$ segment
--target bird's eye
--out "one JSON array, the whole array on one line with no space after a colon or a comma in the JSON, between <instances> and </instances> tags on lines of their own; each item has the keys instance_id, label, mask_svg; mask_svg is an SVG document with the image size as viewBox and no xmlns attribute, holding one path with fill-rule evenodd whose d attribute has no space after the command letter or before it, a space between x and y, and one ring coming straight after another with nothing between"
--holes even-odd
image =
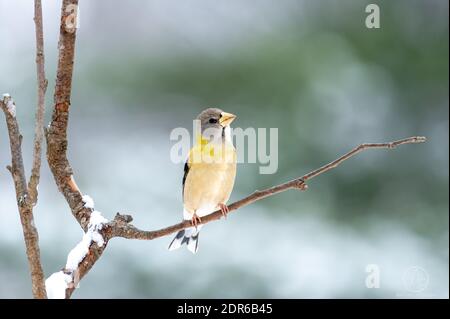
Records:
<instances>
[{"instance_id":1,"label":"bird's eye","mask_svg":"<svg viewBox=\"0 0 450 319\"><path fill-rule=\"evenodd\" d=\"M210 118L212 119L209 119L209 123L213 124L218 122L218 120L214 118Z\"/></svg>"}]
</instances>

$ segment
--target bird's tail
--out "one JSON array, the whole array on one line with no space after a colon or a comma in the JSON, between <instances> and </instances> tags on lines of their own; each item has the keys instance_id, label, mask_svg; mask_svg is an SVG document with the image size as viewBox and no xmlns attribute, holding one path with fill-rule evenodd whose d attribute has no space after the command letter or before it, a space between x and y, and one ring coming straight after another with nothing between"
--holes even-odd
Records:
<instances>
[{"instance_id":1,"label":"bird's tail","mask_svg":"<svg viewBox=\"0 0 450 319\"><path fill-rule=\"evenodd\" d=\"M182 230L178 232L170 244L168 248L170 250L174 250L179 248L184 244L186 244L188 250L195 254L197 252L198 248L198 241L199 233L201 226L200 224L197 228L193 227L188 228Z\"/></svg>"}]
</instances>

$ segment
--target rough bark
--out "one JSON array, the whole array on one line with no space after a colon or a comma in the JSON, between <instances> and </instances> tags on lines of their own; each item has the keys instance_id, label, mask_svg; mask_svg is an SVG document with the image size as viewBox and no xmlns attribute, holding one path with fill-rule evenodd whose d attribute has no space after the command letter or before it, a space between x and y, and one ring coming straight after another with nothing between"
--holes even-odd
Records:
<instances>
[{"instance_id":1,"label":"rough bark","mask_svg":"<svg viewBox=\"0 0 450 319\"><path fill-rule=\"evenodd\" d=\"M72 6L78 6L78 0L64 0L62 6L61 13L58 62L54 98L54 104L51 122L46 133L47 147L47 160L59 190L64 196L74 216L83 229L85 230L89 221L91 210L83 207L82 200L82 195L75 182L72 169L67 158L67 129L69 117L70 101L75 50L76 28L67 28L67 22L73 13L68 9Z\"/></svg>"}]
</instances>

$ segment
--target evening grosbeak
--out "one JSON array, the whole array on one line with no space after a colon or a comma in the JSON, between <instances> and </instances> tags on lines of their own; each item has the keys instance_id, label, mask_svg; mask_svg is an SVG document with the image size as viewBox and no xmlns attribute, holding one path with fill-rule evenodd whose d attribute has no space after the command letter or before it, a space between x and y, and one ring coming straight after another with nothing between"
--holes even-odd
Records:
<instances>
[{"instance_id":1,"label":"evening grosbeak","mask_svg":"<svg viewBox=\"0 0 450 319\"><path fill-rule=\"evenodd\" d=\"M201 128L195 137L195 143L190 151L184 167L183 186L183 219L191 221L192 227L179 231L168 247L169 250L179 249L184 243L192 253L196 253L198 249L198 238L200 229L202 225L198 225L202 217L220 209L225 217L229 210L226 205L233 188L236 172L236 151L232 142L230 125L236 116L216 108L208 108L199 114L197 118L200 122Z\"/></svg>"}]
</instances>

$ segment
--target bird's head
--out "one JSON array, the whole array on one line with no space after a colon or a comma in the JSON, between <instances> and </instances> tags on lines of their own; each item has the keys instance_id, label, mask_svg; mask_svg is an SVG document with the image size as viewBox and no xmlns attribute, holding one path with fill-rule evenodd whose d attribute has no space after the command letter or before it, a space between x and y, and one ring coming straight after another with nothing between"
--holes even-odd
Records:
<instances>
[{"instance_id":1,"label":"bird's head","mask_svg":"<svg viewBox=\"0 0 450 319\"><path fill-rule=\"evenodd\" d=\"M198 115L197 119L200 121L202 134L205 137L209 139L212 137L219 137L223 136L225 131L229 129L230 125L236 117L234 114L228 113L220 109L216 108L208 108L203 111Z\"/></svg>"}]
</instances>

